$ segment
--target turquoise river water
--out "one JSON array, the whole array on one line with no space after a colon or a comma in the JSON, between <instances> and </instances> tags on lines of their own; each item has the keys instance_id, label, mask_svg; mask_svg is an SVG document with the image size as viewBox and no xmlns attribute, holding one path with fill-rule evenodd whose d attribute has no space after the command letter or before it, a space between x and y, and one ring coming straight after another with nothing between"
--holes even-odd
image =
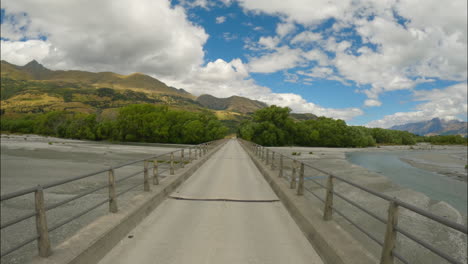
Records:
<instances>
[{"instance_id":1,"label":"turquoise river water","mask_svg":"<svg viewBox=\"0 0 468 264\"><path fill-rule=\"evenodd\" d=\"M347 160L354 164L358 165L380 174L388 178L395 183L425 194L429 197L434 200L444 201L451 205L465 215L467 211L467 183L442 175L413 167L399 159L409 154L402 152L380 153L366 152L351 152L346 154Z\"/></svg>"}]
</instances>

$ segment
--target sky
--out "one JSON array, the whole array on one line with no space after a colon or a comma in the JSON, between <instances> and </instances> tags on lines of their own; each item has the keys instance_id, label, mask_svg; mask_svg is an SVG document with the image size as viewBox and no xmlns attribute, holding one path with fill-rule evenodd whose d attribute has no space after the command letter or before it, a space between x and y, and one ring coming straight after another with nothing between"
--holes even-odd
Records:
<instances>
[{"instance_id":1,"label":"sky","mask_svg":"<svg viewBox=\"0 0 468 264\"><path fill-rule=\"evenodd\" d=\"M21 66L34 59L50 69L73 69L99 72L110 71L125 74L140 72L153 76L171 86L184 89L196 95L207 93L219 97L238 95L276 105L290 107L294 113L308 113L345 120L348 124L387 128L395 125L428 120L434 118L467 120L467 0L288 0L138 0L63 1L57 0L3 0L1 12L1 59Z\"/></svg>"}]
</instances>

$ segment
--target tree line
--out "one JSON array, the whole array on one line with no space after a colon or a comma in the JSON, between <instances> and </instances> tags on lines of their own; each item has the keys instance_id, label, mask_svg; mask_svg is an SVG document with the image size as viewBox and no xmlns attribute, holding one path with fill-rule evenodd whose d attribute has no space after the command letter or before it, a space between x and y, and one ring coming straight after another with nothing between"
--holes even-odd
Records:
<instances>
[{"instance_id":1,"label":"tree line","mask_svg":"<svg viewBox=\"0 0 468 264\"><path fill-rule=\"evenodd\" d=\"M349 126L342 120L336 120L331 118L321 117L314 120L296 121L290 117L290 109L286 107L271 106L256 111L253 115L252 120L242 122L238 130L238 137L249 140L261 145L270 146L282 146L291 145L321 147L365 147L374 146L378 144L401 145L412 145L418 142L430 142L434 144L466 144L466 138L459 136L447 136L421 137L405 131L401 131L378 128L369 128L361 126Z\"/></svg>"},{"instance_id":2,"label":"tree line","mask_svg":"<svg viewBox=\"0 0 468 264\"><path fill-rule=\"evenodd\" d=\"M29 115L13 119L1 118L1 130L16 133L32 133L42 135L76 139L101 140L143 142L166 143L195 144L223 138L226 134L227 130L215 116L209 112L197 113L179 110L172 110L165 106L157 106L149 104L138 104L123 107L119 109L118 116L113 120L99 118L96 114L73 113L64 111L54 111L43 114Z\"/></svg>"}]
</instances>

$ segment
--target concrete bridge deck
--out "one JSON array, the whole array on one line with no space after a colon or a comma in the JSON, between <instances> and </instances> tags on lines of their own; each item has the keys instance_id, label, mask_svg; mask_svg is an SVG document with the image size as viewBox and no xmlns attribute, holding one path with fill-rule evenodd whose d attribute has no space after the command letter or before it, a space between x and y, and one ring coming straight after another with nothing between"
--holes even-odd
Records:
<instances>
[{"instance_id":1,"label":"concrete bridge deck","mask_svg":"<svg viewBox=\"0 0 468 264\"><path fill-rule=\"evenodd\" d=\"M318 255L253 163L237 141L231 140L215 154L184 183L167 199L157 208L138 226L100 261L101 264L113 263L172 263L273 263L323 263ZM219 198L224 201L212 201Z\"/></svg>"}]
</instances>

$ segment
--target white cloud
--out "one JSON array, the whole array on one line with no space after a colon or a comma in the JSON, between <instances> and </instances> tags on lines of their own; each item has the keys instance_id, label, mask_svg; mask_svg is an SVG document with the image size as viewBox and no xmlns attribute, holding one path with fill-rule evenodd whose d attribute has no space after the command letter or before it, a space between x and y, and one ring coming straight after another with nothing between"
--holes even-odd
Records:
<instances>
[{"instance_id":1,"label":"white cloud","mask_svg":"<svg viewBox=\"0 0 468 264\"><path fill-rule=\"evenodd\" d=\"M462 119L466 120L468 108L467 99L467 83L461 83L441 89L414 91L414 100L425 102L418 105L415 109L417 111L405 112L398 112L394 114L385 116L383 119L370 122L367 126L374 127L382 127L387 128L396 125L429 120L436 117L449 120L456 119Z\"/></svg>"},{"instance_id":2,"label":"white cloud","mask_svg":"<svg viewBox=\"0 0 468 264\"><path fill-rule=\"evenodd\" d=\"M23 12L27 14L30 21L26 35L31 33L42 32L48 37L41 45L37 40L29 40L25 42L2 42L2 58L9 58L12 63L24 64L25 57L35 58L48 67L55 69L78 69L96 71L113 71L121 73L142 72L149 73L157 77L172 76L181 76L192 69L203 63L204 54L203 47L208 37L204 29L193 24L188 20L184 9L179 6L171 7L170 2L166 0L145 0L137 2L129 0L80 1L59 1L47 0L43 1L26 0L2 2L2 6L8 14L22 17ZM19 51L27 55L21 56L13 55L12 51ZM86 13L86 19L82 18Z\"/></svg>"},{"instance_id":3,"label":"white cloud","mask_svg":"<svg viewBox=\"0 0 468 264\"><path fill-rule=\"evenodd\" d=\"M343 17L346 10L350 8L351 0L315 0L312 5L311 0L292 0L288 1L280 0L275 1L269 0L259 0L253 1L243 0L239 0L241 6L245 9L250 11L272 15L280 15L285 16L295 22L307 25L314 25L325 19L332 17L337 18Z\"/></svg>"},{"instance_id":4,"label":"white cloud","mask_svg":"<svg viewBox=\"0 0 468 264\"><path fill-rule=\"evenodd\" d=\"M291 33L295 30L295 25L292 23L286 22L288 23L280 23L277 25L276 32L279 36L279 37L283 37Z\"/></svg>"},{"instance_id":5,"label":"white cloud","mask_svg":"<svg viewBox=\"0 0 468 264\"><path fill-rule=\"evenodd\" d=\"M272 50L276 48L280 41L280 39L276 37L260 37L258 44L259 44L267 49L268 49Z\"/></svg>"},{"instance_id":6,"label":"white cloud","mask_svg":"<svg viewBox=\"0 0 468 264\"><path fill-rule=\"evenodd\" d=\"M300 33L293 38L290 43L292 44L309 43L315 42L321 40L322 38L321 34L308 31L304 31Z\"/></svg>"},{"instance_id":7,"label":"white cloud","mask_svg":"<svg viewBox=\"0 0 468 264\"><path fill-rule=\"evenodd\" d=\"M218 16L220 17L216 17L215 21L216 19L216 24L221 24L225 22L226 21L226 17L224 16Z\"/></svg>"},{"instance_id":8,"label":"white cloud","mask_svg":"<svg viewBox=\"0 0 468 264\"><path fill-rule=\"evenodd\" d=\"M9 62L20 65L24 65L34 59L41 61L49 55L51 46L50 43L38 40L20 41L5 41L1 40L1 59Z\"/></svg>"},{"instance_id":9,"label":"white cloud","mask_svg":"<svg viewBox=\"0 0 468 264\"><path fill-rule=\"evenodd\" d=\"M381 104L381 101L374 99L367 99L366 101L365 99L364 105L367 106L371 107L376 106L381 106L382 102Z\"/></svg>"},{"instance_id":10,"label":"white cloud","mask_svg":"<svg viewBox=\"0 0 468 264\"><path fill-rule=\"evenodd\" d=\"M291 24L296 23L304 26L306 30L293 37L289 44L302 46L313 43L332 53L334 58L320 66L332 65L337 69L336 74L361 86L370 86L370 89L364 91L369 97L364 105L377 106L382 103L377 99L381 94L390 91L405 89L413 89L417 84L435 79L462 81L467 80L467 26L467 1L457 0L440 1L436 0L428 0L423 3L411 0L389 0L385 1L377 0L356 1L318 0L312 6L308 0L259 0L255 1L239 0L241 6L247 11L278 16L281 20ZM321 36L311 32L317 25L330 18L334 18L336 22ZM361 37L364 45L350 37L347 41L337 41L351 31ZM280 37L285 33L277 32Z\"/></svg>"},{"instance_id":11,"label":"white cloud","mask_svg":"<svg viewBox=\"0 0 468 264\"><path fill-rule=\"evenodd\" d=\"M249 63L249 69L251 72L266 73L272 73L277 71L296 67L304 60L301 56L301 50L293 49L286 47L278 47L274 52L264 55L260 57L252 58Z\"/></svg>"},{"instance_id":12,"label":"white cloud","mask_svg":"<svg viewBox=\"0 0 468 264\"><path fill-rule=\"evenodd\" d=\"M363 114L362 110L358 108L347 108L341 109L325 108L310 102L308 102L299 95L290 93L273 93L260 96L258 99L259 100L280 106L287 106L291 108L294 112L301 113L312 113L319 116L324 116L346 120L350 120L355 117Z\"/></svg>"},{"instance_id":13,"label":"white cloud","mask_svg":"<svg viewBox=\"0 0 468 264\"><path fill-rule=\"evenodd\" d=\"M230 32L224 32L222 35L223 39L228 42L234 40L238 38L238 35L234 34Z\"/></svg>"},{"instance_id":14,"label":"white cloud","mask_svg":"<svg viewBox=\"0 0 468 264\"><path fill-rule=\"evenodd\" d=\"M210 62L205 66L191 73L184 79L162 80L171 85L177 87L183 87L188 91L196 95L207 93L219 97L228 97L233 95L244 96L255 100L259 100L271 105L273 104L285 107L290 107L294 112L305 113L312 113L320 116L324 116L349 120L355 117L363 114L362 110L355 108L336 109L332 108L326 108L307 101L299 95L290 93L275 93L269 88L257 85L250 77L246 65L239 59L235 59L229 62L219 59L213 62ZM292 81L295 77L290 76Z\"/></svg>"}]
</instances>

